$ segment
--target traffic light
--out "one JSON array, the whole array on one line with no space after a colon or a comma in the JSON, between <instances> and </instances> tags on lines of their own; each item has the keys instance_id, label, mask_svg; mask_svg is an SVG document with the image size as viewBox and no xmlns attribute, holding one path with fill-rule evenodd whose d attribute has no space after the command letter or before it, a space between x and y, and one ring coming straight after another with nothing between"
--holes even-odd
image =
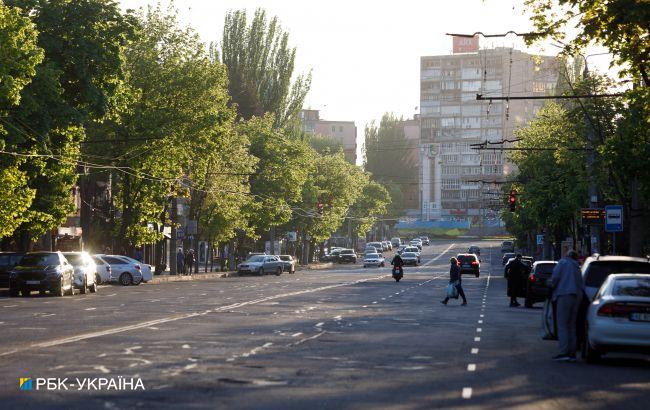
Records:
<instances>
[{"instance_id":1,"label":"traffic light","mask_svg":"<svg viewBox=\"0 0 650 410\"><path fill-rule=\"evenodd\" d=\"M319 201L317 204L317 211L321 216L323 213L323 203Z\"/></svg>"},{"instance_id":2,"label":"traffic light","mask_svg":"<svg viewBox=\"0 0 650 410\"><path fill-rule=\"evenodd\" d=\"M516 204L516 192L513 190L511 190L509 198L509 206L510 212L515 212Z\"/></svg>"}]
</instances>

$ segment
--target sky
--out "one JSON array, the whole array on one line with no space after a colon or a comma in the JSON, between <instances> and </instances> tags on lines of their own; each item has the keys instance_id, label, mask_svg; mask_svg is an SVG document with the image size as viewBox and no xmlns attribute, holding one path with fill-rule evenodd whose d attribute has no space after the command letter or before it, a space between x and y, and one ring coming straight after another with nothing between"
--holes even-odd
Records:
<instances>
[{"instance_id":1,"label":"sky","mask_svg":"<svg viewBox=\"0 0 650 410\"><path fill-rule=\"evenodd\" d=\"M224 17L229 10L246 9L251 16L257 7L265 8L269 16L276 15L290 36L290 43L297 48L296 73L312 73L312 86L305 103L305 108L319 109L321 119L355 121L358 129L359 146L363 140L364 126L371 121L379 121L384 112L390 112L408 118L419 112L419 65L421 56L451 54L452 39L444 33L504 33L510 30L517 32L529 32L534 30L524 9L522 0L403 0L397 1L359 0L175 0L174 4L178 10L183 24L192 26L206 43L220 41ZM481 38L481 47L513 46L517 49L554 56L559 50L550 46L527 48L519 38L511 35L505 38L487 40ZM159 3L166 7L170 0L120 0L123 9L144 7ZM590 68L602 72L607 71L610 56L595 56L589 59ZM603 50L593 48L589 53Z\"/></svg>"}]
</instances>

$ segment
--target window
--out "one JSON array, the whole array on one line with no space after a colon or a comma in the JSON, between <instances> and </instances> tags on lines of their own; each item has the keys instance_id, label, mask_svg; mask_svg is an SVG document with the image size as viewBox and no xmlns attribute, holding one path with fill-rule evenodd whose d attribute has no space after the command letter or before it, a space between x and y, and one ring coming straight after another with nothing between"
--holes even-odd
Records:
<instances>
[{"instance_id":1,"label":"window","mask_svg":"<svg viewBox=\"0 0 650 410\"><path fill-rule=\"evenodd\" d=\"M443 162L448 163L454 163L458 162L458 156L456 155L443 155Z\"/></svg>"},{"instance_id":2,"label":"window","mask_svg":"<svg viewBox=\"0 0 650 410\"><path fill-rule=\"evenodd\" d=\"M453 106L442 106L441 109L441 114L452 115L456 114L460 114L461 111L460 106L456 105L451 105Z\"/></svg>"},{"instance_id":3,"label":"window","mask_svg":"<svg viewBox=\"0 0 650 410\"><path fill-rule=\"evenodd\" d=\"M465 81L461 82L463 83L462 87L463 91L479 91L481 86L481 82L479 81Z\"/></svg>"},{"instance_id":4,"label":"window","mask_svg":"<svg viewBox=\"0 0 650 410\"><path fill-rule=\"evenodd\" d=\"M442 188L445 189L459 189L460 187L460 181L456 179L443 179L442 182Z\"/></svg>"},{"instance_id":5,"label":"window","mask_svg":"<svg viewBox=\"0 0 650 410\"><path fill-rule=\"evenodd\" d=\"M127 262L119 258L113 257L104 257L103 259L110 265L122 265L127 264Z\"/></svg>"}]
</instances>

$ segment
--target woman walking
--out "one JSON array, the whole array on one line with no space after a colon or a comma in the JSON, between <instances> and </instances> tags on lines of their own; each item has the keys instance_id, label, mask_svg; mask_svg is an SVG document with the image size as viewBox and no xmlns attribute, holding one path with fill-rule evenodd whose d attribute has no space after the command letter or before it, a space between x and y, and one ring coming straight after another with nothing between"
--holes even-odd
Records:
<instances>
[{"instance_id":1,"label":"woman walking","mask_svg":"<svg viewBox=\"0 0 650 410\"><path fill-rule=\"evenodd\" d=\"M454 256L450 260L450 278L449 283L454 285L459 294L463 300L462 306L467 306L467 301L462 287L460 269L458 261ZM449 300L449 295L440 303L446 305Z\"/></svg>"}]
</instances>

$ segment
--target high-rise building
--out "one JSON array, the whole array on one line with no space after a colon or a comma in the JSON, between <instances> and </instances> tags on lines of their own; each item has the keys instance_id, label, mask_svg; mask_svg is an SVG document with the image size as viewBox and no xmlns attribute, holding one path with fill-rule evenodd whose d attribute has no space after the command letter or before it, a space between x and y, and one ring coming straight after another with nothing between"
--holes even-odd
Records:
<instances>
[{"instance_id":1,"label":"high-rise building","mask_svg":"<svg viewBox=\"0 0 650 410\"><path fill-rule=\"evenodd\" d=\"M357 129L354 121L330 121L320 119L318 110L305 109L301 111L300 116L303 131L312 135L321 135L328 136L337 140L342 144L344 153L347 160L356 165L357 157Z\"/></svg>"},{"instance_id":2,"label":"high-rise building","mask_svg":"<svg viewBox=\"0 0 650 410\"><path fill-rule=\"evenodd\" d=\"M499 216L494 206L500 195L500 184L512 171L503 151L473 149L472 144L506 141L503 145L495 143L492 147L511 147L514 130L530 121L545 101L539 100L477 101L477 93L487 97L549 95L554 93L559 71L555 57L531 55L511 48L478 49L478 39L474 43L463 47L453 47L457 54L421 57L420 104L420 151L421 215L423 220L467 220L474 223L488 219L493 220Z\"/></svg>"}]
</instances>

